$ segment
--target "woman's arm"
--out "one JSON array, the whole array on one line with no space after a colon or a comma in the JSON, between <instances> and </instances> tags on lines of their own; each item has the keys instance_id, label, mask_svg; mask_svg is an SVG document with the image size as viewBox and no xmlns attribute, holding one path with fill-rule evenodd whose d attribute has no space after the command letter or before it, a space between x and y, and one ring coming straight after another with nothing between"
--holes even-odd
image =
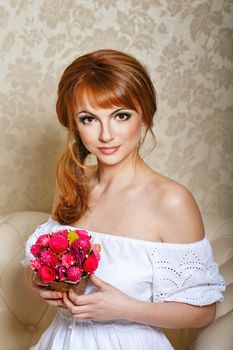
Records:
<instances>
[{"instance_id":1,"label":"woman's arm","mask_svg":"<svg viewBox=\"0 0 233 350\"><path fill-rule=\"evenodd\" d=\"M64 294L63 297L64 303L75 318L82 319L89 319L97 321L104 321L122 319L132 322L136 322L162 328L188 328L203 327L209 324L214 319L215 313L215 304L199 307L183 303L173 302L155 303L143 302L130 297L111 285L92 275L90 277L91 281L99 290L92 294L78 296L71 290L68 295Z\"/></svg>"},{"instance_id":2,"label":"woman's arm","mask_svg":"<svg viewBox=\"0 0 233 350\"><path fill-rule=\"evenodd\" d=\"M138 301L132 301L131 306L129 304L127 319L131 321L150 325L165 328L195 328L204 327L210 324L214 320L216 308L215 304L200 307L187 304L183 303L174 302L154 303L145 303Z\"/></svg>"}]
</instances>

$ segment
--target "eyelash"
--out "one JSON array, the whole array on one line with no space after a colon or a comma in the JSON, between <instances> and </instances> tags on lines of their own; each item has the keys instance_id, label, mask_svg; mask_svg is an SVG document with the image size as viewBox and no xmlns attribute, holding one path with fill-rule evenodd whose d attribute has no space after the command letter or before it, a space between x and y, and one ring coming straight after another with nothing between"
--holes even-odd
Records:
<instances>
[{"instance_id":1,"label":"eyelash","mask_svg":"<svg viewBox=\"0 0 233 350\"><path fill-rule=\"evenodd\" d=\"M130 119L131 117L131 113L125 112L121 112L115 115L117 116L115 117L120 116L125 116L126 118L122 120L121 118L121 121L125 121Z\"/></svg>"},{"instance_id":2,"label":"eyelash","mask_svg":"<svg viewBox=\"0 0 233 350\"><path fill-rule=\"evenodd\" d=\"M91 116L82 116L80 117L79 118L80 122L84 124L84 125L88 125L92 124L92 121L95 120L95 117ZM127 118L123 119L117 119L121 121L126 121L130 119L131 117L131 113L125 112L120 112L115 115L115 118L119 116L124 116ZM86 121L89 119L89 122ZM90 120L91 118L91 122Z\"/></svg>"},{"instance_id":3,"label":"eyelash","mask_svg":"<svg viewBox=\"0 0 233 350\"><path fill-rule=\"evenodd\" d=\"M78 119L82 122L80 123L82 123L86 125L91 124L91 122L85 122L89 119L94 120L95 118L91 116L83 116Z\"/></svg>"}]
</instances>

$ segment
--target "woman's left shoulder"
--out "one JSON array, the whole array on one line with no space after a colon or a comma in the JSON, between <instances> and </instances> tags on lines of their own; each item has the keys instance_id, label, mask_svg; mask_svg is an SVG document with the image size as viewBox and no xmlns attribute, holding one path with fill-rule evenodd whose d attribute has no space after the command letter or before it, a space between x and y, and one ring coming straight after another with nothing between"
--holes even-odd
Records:
<instances>
[{"instance_id":1,"label":"woman's left shoulder","mask_svg":"<svg viewBox=\"0 0 233 350\"><path fill-rule=\"evenodd\" d=\"M193 195L188 188L178 182L158 173L152 186L154 189L155 197L159 199L159 211L163 229L162 239L164 242L175 243L192 243L203 239L204 235L204 225L198 205Z\"/></svg>"}]
</instances>

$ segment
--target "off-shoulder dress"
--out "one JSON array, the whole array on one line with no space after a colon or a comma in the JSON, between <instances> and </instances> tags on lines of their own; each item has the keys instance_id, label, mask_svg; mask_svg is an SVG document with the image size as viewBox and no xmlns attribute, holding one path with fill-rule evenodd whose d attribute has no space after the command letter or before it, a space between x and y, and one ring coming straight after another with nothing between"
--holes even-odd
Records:
<instances>
[{"instance_id":1,"label":"off-shoulder dress","mask_svg":"<svg viewBox=\"0 0 233 350\"><path fill-rule=\"evenodd\" d=\"M199 306L206 305L223 300L224 280L220 273L217 265L213 260L211 246L206 236L200 241L188 244L161 243L97 232L87 230L93 243L98 243L102 244L101 259L95 275L116 287L128 295L141 301L155 303L169 302L169 301L186 303ZM102 322L81 320L76 320L65 308L58 308L54 319L47 330L43 334L37 344L29 350L145 350L169 350L173 348L161 329L147 325L122 320ZM29 238L26 245L26 251L25 264L29 264L33 257L30 252L30 248L40 235L64 229L69 229L74 227L60 224L56 221L50 219L45 223L39 226ZM86 289L85 293L92 293L96 288L89 282Z\"/></svg>"}]
</instances>

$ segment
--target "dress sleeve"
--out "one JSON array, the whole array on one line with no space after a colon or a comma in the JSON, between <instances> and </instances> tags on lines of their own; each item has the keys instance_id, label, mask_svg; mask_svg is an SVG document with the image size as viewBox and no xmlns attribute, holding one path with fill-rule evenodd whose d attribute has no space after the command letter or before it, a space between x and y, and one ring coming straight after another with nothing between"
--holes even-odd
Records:
<instances>
[{"instance_id":1,"label":"dress sleeve","mask_svg":"<svg viewBox=\"0 0 233 350\"><path fill-rule=\"evenodd\" d=\"M53 228L56 226L56 222L50 218L48 221L38 226L35 230L29 237L26 243L25 248L25 256L24 260L21 261L22 265L25 267L30 264L30 263L34 258L30 251L31 246L35 243L39 236L52 232Z\"/></svg>"},{"instance_id":2,"label":"dress sleeve","mask_svg":"<svg viewBox=\"0 0 233 350\"><path fill-rule=\"evenodd\" d=\"M215 302L223 300L223 292L225 289L225 282L219 271L218 265L214 261L210 244L206 236L202 241L189 244L177 244L159 243L153 250L151 256L153 271L153 302L165 302L169 301L186 303L198 306L202 306L211 304Z\"/></svg>"}]
</instances>

